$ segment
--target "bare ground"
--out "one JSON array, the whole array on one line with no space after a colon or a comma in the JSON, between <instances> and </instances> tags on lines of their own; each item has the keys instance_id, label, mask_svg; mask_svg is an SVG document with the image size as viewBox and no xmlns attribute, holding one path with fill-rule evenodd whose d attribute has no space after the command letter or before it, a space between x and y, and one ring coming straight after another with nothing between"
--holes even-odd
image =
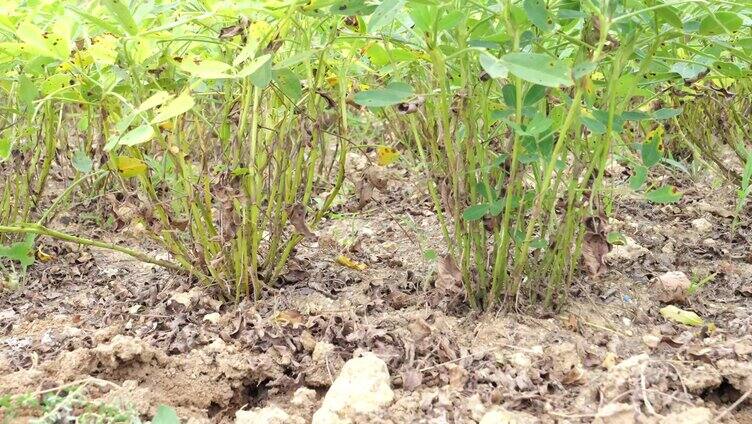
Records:
<instances>
[{"instance_id":1,"label":"bare ground","mask_svg":"<svg viewBox=\"0 0 752 424\"><path fill-rule=\"evenodd\" d=\"M735 232L730 231L733 192L713 189L707 181L681 181L685 195L679 205L650 205L621 189L625 176L615 169L611 227L629 237L626 245L617 247L608 255L609 272L597 278L580 275L571 293L571 303L562 314L547 317L472 311L431 287L436 264L424 259L422 249L442 249L435 216L418 177L395 170L387 190L375 194L374 202L356 214L344 213L317 228L318 240L301 245L282 285L260 302L224 303L216 300L214 289L201 289L165 271L113 253L43 239L43 250L53 258L34 267L25 285L15 292L4 292L0 300L0 394L37 392L75 382L88 382L88 397L131 406L148 419L160 404L172 405L189 422L232 422L236 410L276 404L308 421L342 364L361 351L373 351L388 364L397 398L389 409L362 422L387 423L477 423L493 404L532 415L545 423L616 422L623 416L637 417L643 422L678 422L675 414L692 407L705 407L724 422L752 423L752 403L736 401L752 389L752 266L750 217L744 214ZM689 327L663 319L655 278L669 271L682 271L696 282L711 276L683 307L695 312L713 326ZM78 211L59 218L54 227L124 243L129 234L105 231ZM291 405L292 393L301 386L315 389L317 396ZM335 261L340 253L369 266L362 271L346 268ZM145 244L138 247L158 255L158 249Z\"/></svg>"}]
</instances>

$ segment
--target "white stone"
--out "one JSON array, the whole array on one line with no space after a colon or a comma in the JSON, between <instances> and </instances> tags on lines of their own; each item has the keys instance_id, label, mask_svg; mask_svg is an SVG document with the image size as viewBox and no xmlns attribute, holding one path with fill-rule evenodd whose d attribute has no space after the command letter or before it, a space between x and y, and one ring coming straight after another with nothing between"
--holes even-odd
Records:
<instances>
[{"instance_id":1,"label":"white stone","mask_svg":"<svg viewBox=\"0 0 752 424\"><path fill-rule=\"evenodd\" d=\"M257 408L250 411L240 410L236 411L235 416L235 424L285 424L290 422L290 416L282 409L273 405L262 408Z\"/></svg>"},{"instance_id":2,"label":"white stone","mask_svg":"<svg viewBox=\"0 0 752 424\"><path fill-rule=\"evenodd\" d=\"M290 402L291 404L299 407L308 405L313 403L316 399L317 395L316 391L305 387L301 387L295 391L292 398Z\"/></svg>"},{"instance_id":3,"label":"white stone","mask_svg":"<svg viewBox=\"0 0 752 424\"><path fill-rule=\"evenodd\" d=\"M625 236L626 242L622 245L614 245L611 251L605 257L610 261L633 261L649 253L648 249L640 245L633 239L631 237Z\"/></svg>"},{"instance_id":4,"label":"white stone","mask_svg":"<svg viewBox=\"0 0 752 424\"><path fill-rule=\"evenodd\" d=\"M479 424L535 424L540 422L538 419L527 413L511 411L505 409L497 406L486 413L481 420Z\"/></svg>"},{"instance_id":5,"label":"white stone","mask_svg":"<svg viewBox=\"0 0 752 424\"><path fill-rule=\"evenodd\" d=\"M706 219L704 218L699 218L691 221L691 223L692 227L699 231L704 233L708 232L713 229L713 224Z\"/></svg>"},{"instance_id":6,"label":"white stone","mask_svg":"<svg viewBox=\"0 0 752 424\"><path fill-rule=\"evenodd\" d=\"M391 388L391 381L387 366L385 362L372 353L366 353L361 357L351 359L345 363L340 373L326 394L320 408L313 416L312 424L350 424L355 422L351 417L355 414L365 414L377 411L391 404L394 399L394 394Z\"/></svg>"},{"instance_id":7,"label":"white stone","mask_svg":"<svg viewBox=\"0 0 752 424\"><path fill-rule=\"evenodd\" d=\"M709 424L713 422L713 414L708 408L700 407L693 407L680 412L671 414L661 419L660 424L672 424L676 423L689 424Z\"/></svg>"}]
</instances>

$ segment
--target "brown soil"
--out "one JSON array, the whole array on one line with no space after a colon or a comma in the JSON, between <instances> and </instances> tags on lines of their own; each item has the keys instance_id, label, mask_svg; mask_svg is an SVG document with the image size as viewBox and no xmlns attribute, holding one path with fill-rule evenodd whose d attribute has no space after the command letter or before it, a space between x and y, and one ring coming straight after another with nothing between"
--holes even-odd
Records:
<instances>
[{"instance_id":1,"label":"brown soil","mask_svg":"<svg viewBox=\"0 0 752 424\"><path fill-rule=\"evenodd\" d=\"M23 287L0 298L0 394L35 392L77 381L91 381L88 397L134 406L147 420L161 403L171 405L189 422L232 422L236 410L276 404L308 420L342 364L360 351L372 351L388 363L397 399L387 411L369 421L386 423L433 422L476 423L492 404L532 414L545 422L593 422L608 402L641 413L646 422L694 406L708 407L716 417L752 388L752 268L750 216L743 215L735 232L730 231L734 193L712 189L706 181L681 181L685 195L680 204L666 206L650 205L623 190L625 175L615 175L611 226L632 240L608 254L609 272L596 278L579 275L566 311L552 317L470 311L459 298L451 298L432 287L436 265L423 257L422 249L443 250L435 216L418 177L394 171L387 191L375 193L374 201L361 212L343 215L316 228L318 240L300 246L286 276L288 282L259 302L224 303L216 300L214 289L194 288L188 280L110 252L87 249L45 239L43 248L53 259L35 266ZM682 271L691 278L714 277L683 305L717 327L689 327L663 319L654 278L668 271ZM78 211L59 218L53 227L119 242L130 240L126 233L101 231ZM752 406L747 400L724 417L724 422L752 423ZM301 386L317 390L317 397L291 406L292 395ZM347 268L334 261L340 253L368 265L363 272ZM147 244L137 247L157 255L159 250Z\"/></svg>"}]
</instances>

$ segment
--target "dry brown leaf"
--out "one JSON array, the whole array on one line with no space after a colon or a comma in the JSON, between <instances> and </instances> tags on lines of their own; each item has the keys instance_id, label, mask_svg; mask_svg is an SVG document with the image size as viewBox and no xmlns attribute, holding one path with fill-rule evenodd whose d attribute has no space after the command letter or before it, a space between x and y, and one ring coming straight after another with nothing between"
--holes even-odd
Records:
<instances>
[{"instance_id":1,"label":"dry brown leaf","mask_svg":"<svg viewBox=\"0 0 752 424\"><path fill-rule=\"evenodd\" d=\"M361 210L372 200L373 194L373 185L365 179L361 179L356 182L356 191L358 198L358 203L357 210Z\"/></svg>"},{"instance_id":2,"label":"dry brown leaf","mask_svg":"<svg viewBox=\"0 0 752 424\"><path fill-rule=\"evenodd\" d=\"M424 339L430 335L432 331L429 325L422 319L417 319L419 320L412 321L407 327L413 337L413 339L416 343Z\"/></svg>"},{"instance_id":3,"label":"dry brown leaf","mask_svg":"<svg viewBox=\"0 0 752 424\"><path fill-rule=\"evenodd\" d=\"M293 310L284 310L275 312L271 319L275 324L282 326L290 326L296 328L304 323L305 320L303 315L297 311Z\"/></svg>"},{"instance_id":4,"label":"dry brown leaf","mask_svg":"<svg viewBox=\"0 0 752 424\"><path fill-rule=\"evenodd\" d=\"M314 238L317 236L307 227L306 220L306 212L305 208L302 204L298 203L293 206L290 211L289 215L289 219L291 223L294 227L296 232L308 238Z\"/></svg>"},{"instance_id":5,"label":"dry brown leaf","mask_svg":"<svg viewBox=\"0 0 752 424\"><path fill-rule=\"evenodd\" d=\"M437 278L435 284L437 288L441 290L454 292L462 290L462 274L451 255L447 254L441 257L437 262L438 270Z\"/></svg>"},{"instance_id":6,"label":"dry brown leaf","mask_svg":"<svg viewBox=\"0 0 752 424\"><path fill-rule=\"evenodd\" d=\"M422 385L422 373L416 369L412 368L407 370L402 373L403 389L407 391L413 391L417 388Z\"/></svg>"},{"instance_id":7,"label":"dry brown leaf","mask_svg":"<svg viewBox=\"0 0 752 424\"><path fill-rule=\"evenodd\" d=\"M691 281L684 272L678 271L672 271L663 274L657 277L654 285L656 292L656 296L658 300L664 303L678 303L682 304L686 303L689 292Z\"/></svg>"},{"instance_id":8,"label":"dry brown leaf","mask_svg":"<svg viewBox=\"0 0 752 424\"><path fill-rule=\"evenodd\" d=\"M591 277L596 277L605 272L608 268L605 262L605 255L610 251L610 247L604 234L588 232L584 238L582 248L582 260L586 270Z\"/></svg>"},{"instance_id":9,"label":"dry brown leaf","mask_svg":"<svg viewBox=\"0 0 752 424\"><path fill-rule=\"evenodd\" d=\"M365 170L363 174L365 179L375 188L382 191L386 189L388 185L388 179L383 175L384 171L377 167L372 166Z\"/></svg>"},{"instance_id":10,"label":"dry brown leaf","mask_svg":"<svg viewBox=\"0 0 752 424\"><path fill-rule=\"evenodd\" d=\"M448 369L449 384L456 390L462 390L468 380L468 372L465 368L458 364L451 363L444 366Z\"/></svg>"}]
</instances>

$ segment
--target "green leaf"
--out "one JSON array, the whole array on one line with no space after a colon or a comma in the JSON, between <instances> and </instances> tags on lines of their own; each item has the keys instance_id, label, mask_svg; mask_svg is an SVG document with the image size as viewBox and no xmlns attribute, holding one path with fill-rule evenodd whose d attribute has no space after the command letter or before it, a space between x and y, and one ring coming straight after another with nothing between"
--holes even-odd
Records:
<instances>
[{"instance_id":1,"label":"green leaf","mask_svg":"<svg viewBox=\"0 0 752 424\"><path fill-rule=\"evenodd\" d=\"M191 95L188 92L184 92L161 107L151 123L154 124L160 123L177 116L188 111L195 105L195 101Z\"/></svg>"},{"instance_id":2,"label":"green leaf","mask_svg":"<svg viewBox=\"0 0 752 424\"><path fill-rule=\"evenodd\" d=\"M677 190L675 186L663 186L663 187L656 189L650 191L645 194L646 199L651 202L661 204L675 203L681 199L682 193Z\"/></svg>"},{"instance_id":3,"label":"green leaf","mask_svg":"<svg viewBox=\"0 0 752 424\"><path fill-rule=\"evenodd\" d=\"M155 133L153 128L151 124L145 124L131 130L125 134L118 140L117 145L128 146L133 146L137 145L142 144L152 139Z\"/></svg>"},{"instance_id":4,"label":"green leaf","mask_svg":"<svg viewBox=\"0 0 752 424\"><path fill-rule=\"evenodd\" d=\"M607 234L607 242L612 245L622 245L626 244L626 240L625 236L621 233L617 231L612 231Z\"/></svg>"},{"instance_id":5,"label":"green leaf","mask_svg":"<svg viewBox=\"0 0 752 424\"><path fill-rule=\"evenodd\" d=\"M12 149L12 143L10 138L4 137L0 139L0 162L7 160L10 156Z\"/></svg>"},{"instance_id":6,"label":"green leaf","mask_svg":"<svg viewBox=\"0 0 752 424\"><path fill-rule=\"evenodd\" d=\"M482 68L492 78L506 78L508 74L508 70L506 66L497 58L490 54L486 52L481 52L479 56L479 60Z\"/></svg>"},{"instance_id":7,"label":"green leaf","mask_svg":"<svg viewBox=\"0 0 752 424\"><path fill-rule=\"evenodd\" d=\"M123 27L128 34L133 35L138 34L138 27L128 7L123 0L102 0L105 6L110 12L118 23Z\"/></svg>"},{"instance_id":8,"label":"green leaf","mask_svg":"<svg viewBox=\"0 0 752 424\"><path fill-rule=\"evenodd\" d=\"M159 405L156 414L152 420L152 424L180 424L180 421L175 411L171 407L164 405Z\"/></svg>"},{"instance_id":9,"label":"green leaf","mask_svg":"<svg viewBox=\"0 0 752 424\"><path fill-rule=\"evenodd\" d=\"M372 34L378 31L392 23L400 9L404 6L406 0L384 0L376 7L367 24L367 32Z\"/></svg>"},{"instance_id":10,"label":"green leaf","mask_svg":"<svg viewBox=\"0 0 752 424\"><path fill-rule=\"evenodd\" d=\"M142 103L137 109L137 113L141 113L163 104L167 101L172 97L168 92L160 90L156 92Z\"/></svg>"},{"instance_id":11,"label":"green leaf","mask_svg":"<svg viewBox=\"0 0 752 424\"><path fill-rule=\"evenodd\" d=\"M569 86L573 85L570 68L563 62L543 54L535 53L510 53L501 57L501 60L506 66L512 74L526 81L545 86L552 87Z\"/></svg>"},{"instance_id":12,"label":"green leaf","mask_svg":"<svg viewBox=\"0 0 752 424\"><path fill-rule=\"evenodd\" d=\"M743 23L743 21L741 17L735 13L727 11L718 11L703 18L700 23L699 32L702 35L715 35L733 32L739 30Z\"/></svg>"},{"instance_id":13,"label":"green leaf","mask_svg":"<svg viewBox=\"0 0 752 424\"><path fill-rule=\"evenodd\" d=\"M463 219L466 221L475 221L480 219L484 217L488 213L490 209L490 205L487 203L483 203L485 204L474 205L467 208L463 213Z\"/></svg>"},{"instance_id":14,"label":"green leaf","mask_svg":"<svg viewBox=\"0 0 752 424\"><path fill-rule=\"evenodd\" d=\"M510 84L506 84L506 85L502 87L502 95L505 105L511 108L514 108L516 104L516 89L514 85Z\"/></svg>"},{"instance_id":15,"label":"green leaf","mask_svg":"<svg viewBox=\"0 0 752 424\"><path fill-rule=\"evenodd\" d=\"M719 73L727 77L734 78L740 78L744 76L744 72L736 65L730 62L726 62L716 61L712 66L713 69Z\"/></svg>"},{"instance_id":16,"label":"green leaf","mask_svg":"<svg viewBox=\"0 0 752 424\"><path fill-rule=\"evenodd\" d=\"M547 9L546 2L543 0L524 0L523 6L529 20L542 31L546 32L551 29L550 16Z\"/></svg>"},{"instance_id":17,"label":"green leaf","mask_svg":"<svg viewBox=\"0 0 752 424\"><path fill-rule=\"evenodd\" d=\"M547 92L547 87L535 84L528 89L523 98L523 102L524 106L531 106L535 104L540 100L544 98Z\"/></svg>"},{"instance_id":18,"label":"green leaf","mask_svg":"<svg viewBox=\"0 0 752 424\"><path fill-rule=\"evenodd\" d=\"M296 102L302 98L302 88L301 81L295 73L288 69L282 69L274 71L274 79L277 85L282 92L293 101Z\"/></svg>"},{"instance_id":19,"label":"green leaf","mask_svg":"<svg viewBox=\"0 0 752 424\"><path fill-rule=\"evenodd\" d=\"M662 158L662 137L660 131L654 131L649 140L645 141L641 146L641 156L643 164L645 167L649 168L659 163Z\"/></svg>"},{"instance_id":20,"label":"green leaf","mask_svg":"<svg viewBox=\"0 0 752 424\"><path fill-rule=\"evenodd\" d=\"M90 172L93 168L93 162L91 158L89 158L85 151L79 149L74 152L72 160L72 164L75 169L80 172L85 174Z\"/></svg>"},{"instance_id":21,"label":"green leaf","mask_svg":"<svg viewBox=\"0 0 752 424\"><path fill-rule=\"evenodd\" d=\"M678 29L683 29L683 25L682 21L679 16L677 9L671 6L656 9L655 13L659 19Z\"/></svg>"},{"instance_id":22,"label":"green leaf","mask_svg":"<svg viewBox=\"0 0 752 424\"><path fill-rule=\"evenodd\" d=\"M539 113L527 124L526 128L526 132L534 136L539 134L549 129L553 123L553 121L544 115Z\"/></svg>"},{"instance_id":23,"label":"green leaf","mask_svg":"<svg viewBox=\"0 0 752 424\"><path fill-rule=\"evenodd\" d=\"M355 94L354 99L355 103L363 106L372 107L384 107L394 105L403 102L413 95L413 90L411 86L402 82L391 82L385 87L378 89L363 91Z\"/></svg>"},{"instance_id":24,"label":"green leaf","mask_svg":"<svg viewBox=\"0 0 752 424\"><path fill-rule=\"evenodd\" d=\"M684 310L679 308L674 305L669 305L659 310L660 314L667 320L678 322L690 326L700 326L704 325L704 320L700 316L693 312Z\"/></svg>"},{"instance_id":25,"label":"green leaf","mask_svg":"<svg viewBox=\"0 0 752 424\"><path fill-rule=\"evenodd\" d=\"M575 80L578 80L590 74L596 70L598 65L597 63L589 62L582 62L574 66L572 70L572 75Z\"/></svg>"},{"instance_id":26,"label":"green leaf","mask_svg":"<svg viewBox=\"0 0 752 424\"><path fill-rule=\"evenodd\" d=\"M226 63L220 61L208 59L197 59L185 58L179 68L192 76L204 79L223 79L232 78L233 67Z\"/></svg>"},{"instance_id":27,"label":"green leaf","mask_svg":"<svg viewBox=\"0 0 752 424\"><path fill-rule=\"evenodd\" d=\"M437 26L437 31L442 31L449 30L453 28L459 24L466 15L462 11L456 10L449 13L445 16L440 19Z\"/></svg>"},{"instance_id":28,"label":"green leaf","mask_svg":"<svg viewBox=\"0 0 752 424\"><path fill-rule=\"evenodd\" d=\"M652 113L652 118L656 120L664 120L672 118L681 114L684 108L663 108L656 111Z\"/></svg>"},{"instance_id":29,"label":"green leaf","mask_svg":"<svg viewBox=\"0 0 752 424\"><path fill-rule=\"evenodd\" d=\"M640 189L643 185L647 179L648 172L648 168L644 166L639 166L634 169L634 174L629 178L628 183L630 188L635 191Z\"/></svg>"},{"instance_id":30,"label":"green leaf","mask_svg":"<svg viewBox=\"0 0 752 424\"><path fill-rule=\"evenodd\" d=\"M18 79L18 99L20 103L25 106L31 105L38 95L38 91L33 81L25 75L21 75Z\"/></svg>"},{"instance_id":31,"label":"green leaf","mask_svg":"<svg viewBox=\"0 0 752 424\"><path fill-rule=\"evenodd\" d=\"M248 77L253 85L259 88L264 88L269 85L272 79L272 63L270 53L256 58L247 65L241 70L237 74L238 77L243 78Z\"/></svg>"},{"instance_id":32,"label":"green leaf","mask_svg":"<svg viewBox=\"0 0 752 424\"><path fill-rule=\"evenodd\" d=\"M586 116L582 116L581 119L590 132L597 135L604 134L607 130L607 126L597 119L593 117Z\"/></svg>"},{"instance_id":33,"label":"green leaf","mask_svg":"<svg viewBox=\"0 0 752 424\"><path fill-rule=\"evenodd\" d=\"M25 272L28 267L34 263L35 259L33 249L33 238L14 243L9 246L0 245L0 258L4 258L19 262L24 272Z\"/></svg>"}]
</instances>

